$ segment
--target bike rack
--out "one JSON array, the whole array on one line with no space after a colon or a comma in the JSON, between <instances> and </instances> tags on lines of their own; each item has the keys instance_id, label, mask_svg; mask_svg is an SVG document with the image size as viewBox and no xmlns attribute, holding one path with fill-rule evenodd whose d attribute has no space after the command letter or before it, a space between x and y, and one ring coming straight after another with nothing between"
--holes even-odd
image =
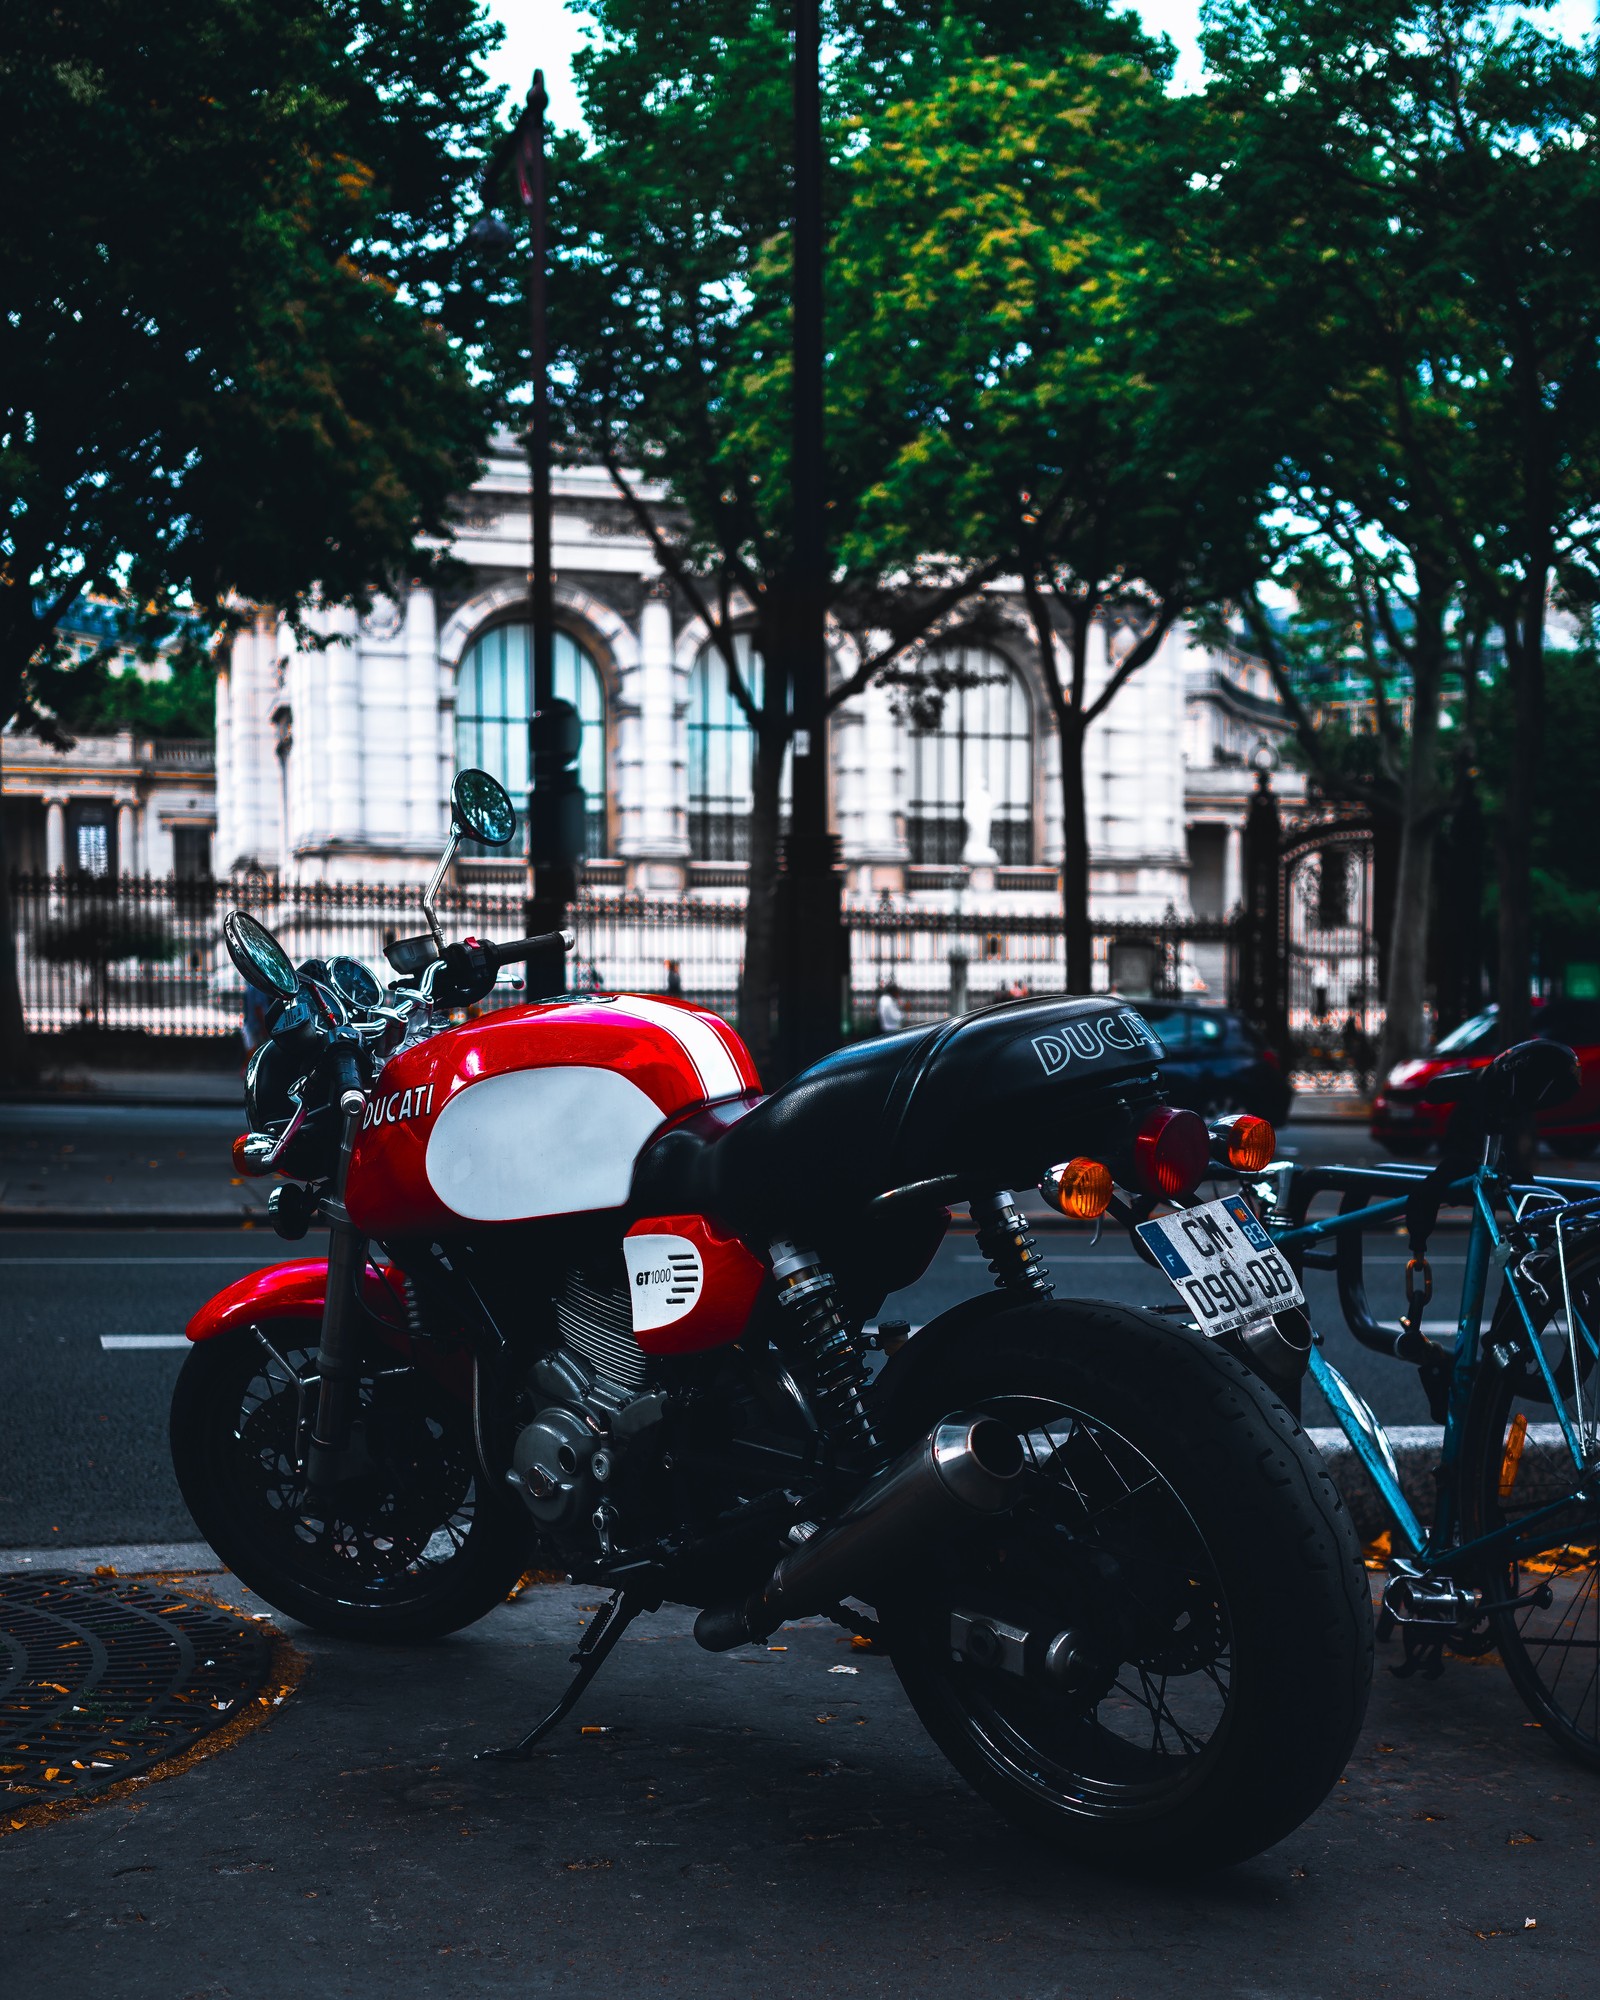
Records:
<instances>
[{"instance_id":1,"label":"bike rack","mask_svg":"<svg viewBox=\"0 0 1600 2000\"><path fill-rule=\"evenodd\" d=\"M1403 1215L1410 1190L1428 1178L1431 1169L1421 1165L1398 1164L1383 1168L1347 1166L1295 1168L1291 1182L1287 1228L1321 1230L1334 1239L1331 1251L1319 1251L1306 1244L1284 1245L1284 1252L1302 1268L1334 1271L1341 1310L1350 1333L1362 1346L1392 1358L1400 1358L1396 1344L1404 1337L1402 1328L1387 1326L1373 1316L1366 1298L1363 1241L1371 1226ZM1600 1221L1600 1198L1594 1182L1551 1178L1512 1186L1511 1195L1540 1190L1570 1195L1578 1212L1589 1211ZM1320 1193L1340 1193L1338 1214L1319 1223L1307 1220L1310 1206ZM1470 1198L1456 1194L1462 1183L1457 1180L1441 1191L1442 1202L1462 1205ZM1345 1219L1368 1208L1376 1210L1367 1225L1350 1226Z\"/></svg>"}]
</instances>

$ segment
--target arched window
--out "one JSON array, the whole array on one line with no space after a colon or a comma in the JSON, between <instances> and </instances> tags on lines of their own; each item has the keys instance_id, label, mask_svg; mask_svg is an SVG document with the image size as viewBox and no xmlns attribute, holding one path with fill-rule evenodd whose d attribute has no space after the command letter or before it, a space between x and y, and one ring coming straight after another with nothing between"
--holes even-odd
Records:
<instances>
[{"instance_id":1,"label":"arched window","mask_svg":"<svg viewBox=\"0 0 1600 2000\"><path fill-rule=\"evenodd\" d=\"M734 694L723 655L709 644L698 655L691 672L688 727L690 857L705 861L740 861L748 859L750 815L753 803L752 770L755 736ZM763 688L762 661L743 632L734 641L742 679L759 705ZM782 811L786 821L790 789L790 760L786 756L782 782Z\"/></svg>"},{"instance_id":2,"label":"arched window","mask_svg":"<svg viewBox=\"0 0 1600 2000\"><path fill-rule=\"evenodd\" d=\"M1027 866L1033 861L1033 737L1031 707L1020 677L1004 657L981 646L947 649L934 657L936 665L957 666L968 683L945 694L939 724L931 729L911 728L907 837L912 863L950 866L959 863L967 844L970 816L989 811L989 841L1004 865Z\"/></svg>"},{"instance_id":3,"label":"arched window","mask_svg":"<svg viewBox=\"0 0 1600 2000\"><path fill-rule=\"evenodd\" d=\"M528 725L531 707L531 629L523 624L493 627L474 642L463 658L458 679L456 722L456 765L484 769L505 784L518 809L518 834L513 847L497 852L526 853L525 810L530 781ZM569 634L558 630L554 636L554 694L575 706L581 722L579 773L584 791L587 825L585 852L592 859L606 851L606 736L604 690L598 666L588 651Z\"/></svg>"}]
</instances>

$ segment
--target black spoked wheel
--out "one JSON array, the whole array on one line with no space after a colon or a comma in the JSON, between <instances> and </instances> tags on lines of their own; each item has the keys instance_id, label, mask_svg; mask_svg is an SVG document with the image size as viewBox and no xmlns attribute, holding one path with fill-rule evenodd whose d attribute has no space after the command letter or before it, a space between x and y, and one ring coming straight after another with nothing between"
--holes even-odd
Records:
<instances>
[{"instance_id":1,"label":"black spoked wheel","mask_svg":"<svg viewBox=\"0 0 1600 2000\"><path fill-rule=\"evenodd\" d=\"M1479 1580L1489 1601L1489 1629L1514 1683L1531 1712L1571 1755L1600 1770L1600 1509L1592 1498L1547 1511L1584 1483L1568 1441L1569 1430L1591 1467L1600 1448L1600 1367L1595 1358L1600 1332L1600 1256L1570 1257L1564 1286L1556 1258L1544 1259L1539 1272L1547 1294L1531 1314L1556 1393L1534 1359L1516 1308L1504 1300L1492 1327L1468 1420L1462 1462L1464 1524L1469 1538L1527 1521L1518 1545L1490 1563Z\"/></svg>"},{"instance_id":2,"label":"black spoked wheel","mask_svg":"<svg viewBox=\"0 0 1600 2000\"><path fill-rule=\"evenodd\" d=\"M195 1347L180 1374L172 1408L171 1441L179 1486L201 1532L238 1576L267 1601L305 1624L346 1636L398 1641L435 1637L479 1618L507 1594L527 1562L527 1530L505 1501L486 1499L476 1463L469 1405L420 1368L379 1356L362 1382L358 1437L362 1467L325 1500L313 1500L301 1467L317 1393L315 1329L300 1320L238 1330Z\"/></svg>"},{"instance_id":3,"label":"black spoked wheel","mask_svg":"<svg viewBox=\"0 0 1600 2000\"><path fill-rule=\"evenodd\" d=\"M1154 1316L1118 1307L1066 1303L1022 1310L990 1325L981 1354L949 1353L915 1385L916 1418L978 1408L1006 1422L1023 1439L1029 1492L1003 1523L977 1529L900 1601L881 1607L897 1669L925 1725L969 1781L1011 1817L1092 1860L1157 1869L1206 1869L1248 1857L1300 1824L1338 1778L1362 1718L1371 1673L1371 1621L1354 1533L1325 1473L1293 1418L1232 1357Z\"/></svg>"}]
</instances>

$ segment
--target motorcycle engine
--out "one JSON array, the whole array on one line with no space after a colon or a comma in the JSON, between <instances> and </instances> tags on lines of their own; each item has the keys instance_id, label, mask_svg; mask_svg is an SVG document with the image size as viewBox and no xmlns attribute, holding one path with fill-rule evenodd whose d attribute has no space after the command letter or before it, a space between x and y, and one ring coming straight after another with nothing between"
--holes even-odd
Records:
<instances>
[{"instance_id":1,"label":"motorcycle engine","mask_svg":"<svg viewBox=\"0 0 1600 2000\"><path fill-rule=\"evenodd\" d=\"M645 1387L646 1361L633 1338L630 1306L625 1288L600 1285L573 1271L556 1301L557 1323L564 1343L535 1362L524 1379L536 1412L516 1435L510 1481L541 1528L561 1550L609 1553L629 1488L656 1458L651 1435L661 1423L667 1401L663 1392Z\"/></svg>"}]
</instances>

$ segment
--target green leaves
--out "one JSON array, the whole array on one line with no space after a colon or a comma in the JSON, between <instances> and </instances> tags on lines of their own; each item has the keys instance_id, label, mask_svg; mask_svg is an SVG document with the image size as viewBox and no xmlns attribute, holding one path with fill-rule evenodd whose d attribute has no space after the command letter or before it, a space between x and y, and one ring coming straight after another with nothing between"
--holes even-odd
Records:
<instances>
[{"instance_id":1,"label":"green leaves","mask_svg":"<svg viewBox=\"0 0 1600 2000\"><path fill-rule=\"evenodd\" d=\"M8 312L0 328L0 375L8 396L0 447L6 478L0 629L0 708L9 716L19 699L18 677L73 594L90 589L137 606L188 601L215 608L234 594L293 609L315 586L331 599L357 599L413 565L416 536L443 530L449 497L471 474L488 412L434 318L452 286L460 210L477 169L467 147L489 112L480 58L491 37L477 0L88 0L69 9L23 9L8 16L0 53L0 107L10 139L11 197L0 217Z\"/></svg>"}]
</instances>

